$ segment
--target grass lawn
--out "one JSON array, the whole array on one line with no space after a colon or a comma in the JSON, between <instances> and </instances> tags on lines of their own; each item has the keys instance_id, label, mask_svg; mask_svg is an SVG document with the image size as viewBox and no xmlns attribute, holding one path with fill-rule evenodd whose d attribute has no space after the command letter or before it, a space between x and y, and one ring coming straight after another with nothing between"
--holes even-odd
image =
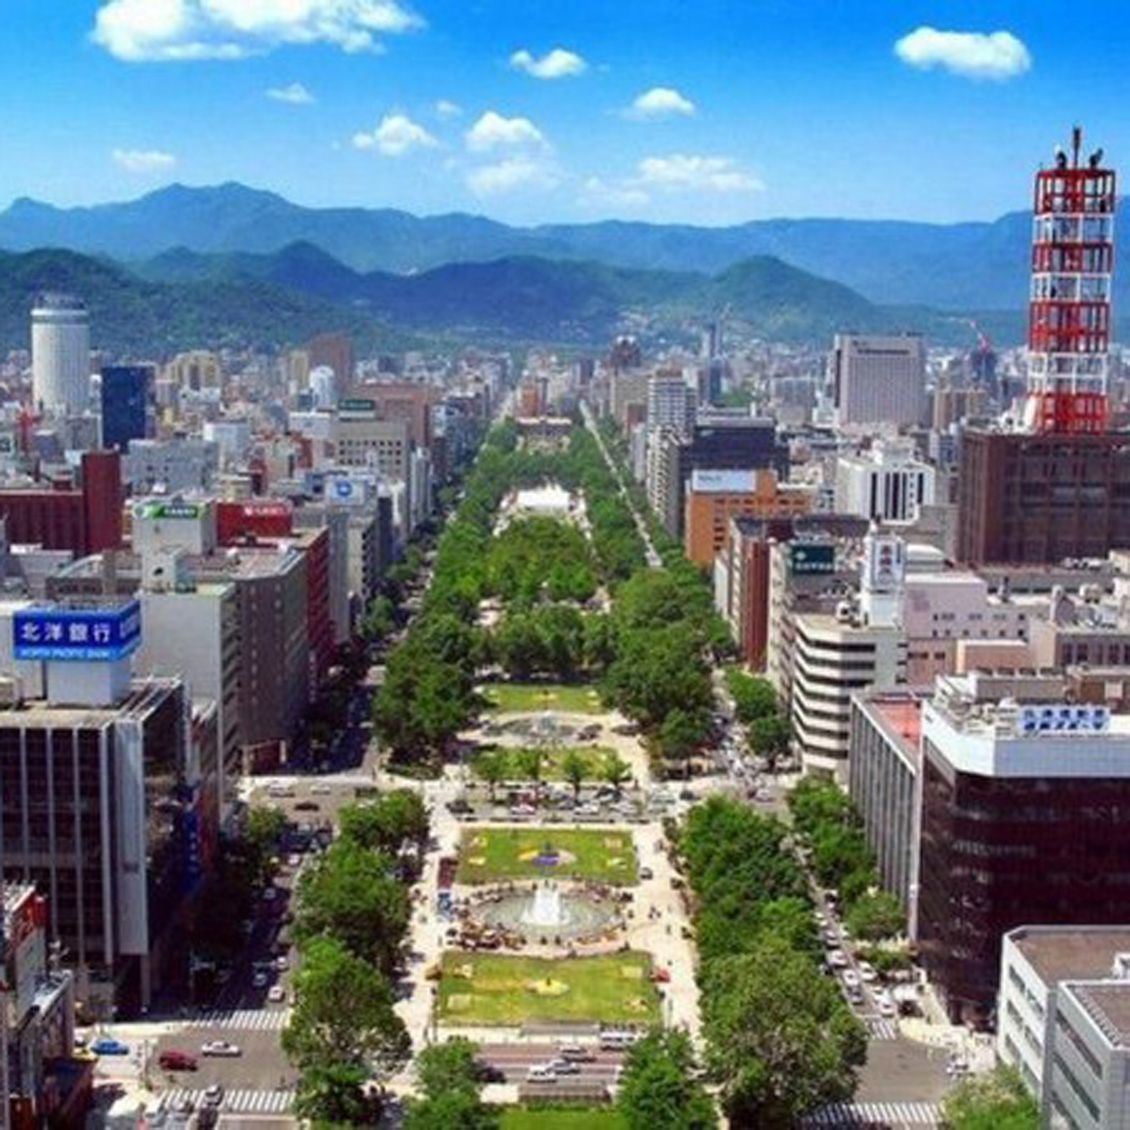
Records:
<instances>
[{"instance_id":1,"label":"grass lawn","mask_svg":"<svg viewBox=\"0 0 1130 1130\"><path fill-rule=\"evenodd\" d=\"M608 757L614 755L615 751L606 747L571 747L567 746L540 750L542 757L541 765L542 779L549 781L562 781L566 779L561 765L567 755L574 752L580 755L587 765L585 780L603 780L603 768ZM471 762L471 767L476 776L481 776L476 766L477 758L485 752L502 756L507 764L507 780L527 780L520 767L523 748L495 747L488 750L482 750Z\"/></svg>"},{"instance_id":2,"label":"grass lawn","mask_svg":"<svg viewBox=\"0 0 1130 1130\"><path fill-rule=\"evenodd\" d=\"M614 1107L572 1107L550 1108L538 1107L509 1107L502 1109L501 1130L627 1130L627 1121Z\"/></svg>"},{"instance_id":3,"label":"grass lawn","mask_svg":"<svg viewBox=\"0 0 1130 1130\"><path fill-rule=\"evenodd\" d=\"M650 956L639 951L572 959L551 959L449 952L442 959L443 976L438 987L438 1015L440 1022L453 1025L518 1025L530 1021L573 1021L599 1023L653 1023L659 1020L659 998L656 988L648 979L652 967Z\"/></svg>"},{"instance_id":4,"label":"grass lawn","mask_svg":"<svg viewBox=\"0 0 1130 1130\"><path fill-rule=\"evenodd\" d=\"M634 884L637 880L637 862L631 836L628 832L531 827L495 829L464 829L460 845L457 881L464 883L485 883L507 878L560 878L591 879L622 885ZM559 862L553 865L539 864L533 860L548 844L560 854Z\"/></svg>"},{"instance_id":5,"label":"grass lawn","mask_svg":"<svg viewBox=\"0 0 1130 1130\"><path fill-rule=\"evenodd\" d=\"M603 713L605 709L596 688L587 684L558 684L548 683L528 684L504 682L488 684L482 688L483 694L491 702L491 708L500 712L513 712L524 713L548 710L554 710L569 713Z\"/></svg>"}]
</instances>

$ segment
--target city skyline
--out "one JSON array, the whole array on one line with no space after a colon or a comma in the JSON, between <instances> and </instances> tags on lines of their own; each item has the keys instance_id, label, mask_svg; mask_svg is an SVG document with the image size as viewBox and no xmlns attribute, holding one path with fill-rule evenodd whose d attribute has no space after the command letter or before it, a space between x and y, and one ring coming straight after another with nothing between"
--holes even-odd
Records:
<instances>
[{"instance_id":1,"label":"city skyline","mask_svg":"<svg viewBox=\"0 0 1130 1130\"><path fill-rule=\"evenodd\" d=\"M1072 22L1004 0L972 12L954 4L856 5L848 22L828 4L626 3L611 11L585 0L550 15L509 0L485 0L464 10L427 0L409 6L396 0L99 0L51 8L15 0L6 13L0 65L21 96L0 109L0 126L13 156L0 176L0 207L23 195L64 206L130 199L167 184L240 181L312 206L396 207L422 215L462 210L520 223L618 218L713 225L780 216L833 216L949 222L992 219L1026 205L1029 175L1078 120L1115 161L1128 131L1115 112L1129 81L1118 70L1118 29L1126 20L1105 0L1088 5L1094 18Z\"/></svg>"}]
</instances>

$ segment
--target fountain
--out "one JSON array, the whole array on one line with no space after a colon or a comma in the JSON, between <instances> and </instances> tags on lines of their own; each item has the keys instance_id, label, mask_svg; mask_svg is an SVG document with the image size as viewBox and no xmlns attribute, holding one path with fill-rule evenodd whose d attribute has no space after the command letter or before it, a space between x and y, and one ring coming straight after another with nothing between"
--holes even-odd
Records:
<instances>
[{"instance_id":1,"label":"fountain","mask_svg":"<svg viewBox=\"0 0 1130 1130\"><path fill-rule=\"evenodd\" d=\"M547 883L535 888L532 901L521 918L522 924L534 927L552 929L559 927L562 923L561 893L558 888Z\"/></svg>"}]
</instances>

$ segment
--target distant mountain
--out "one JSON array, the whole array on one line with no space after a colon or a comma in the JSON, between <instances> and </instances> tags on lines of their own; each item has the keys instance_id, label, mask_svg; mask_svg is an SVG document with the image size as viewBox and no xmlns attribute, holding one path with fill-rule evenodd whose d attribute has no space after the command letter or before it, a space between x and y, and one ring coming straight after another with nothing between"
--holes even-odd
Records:
<instances>
[{"instance_id":1,"label":"distant mountain","mask_svg":"<svg viewBox=\"0 0 1130 1130\"><path fill-rule=\"evenodd\" d=\"M29 310L38 291L57 289L83 296L90 308L93 346L120 355L151 357L195 347L251 347L271 350L302 342L324 330L343 330L354 334L363 345L404 348L405 339L356 311L268 281L251 279L169 283L142 280L118 265L65 251L51 250L17 254L0 253L0 351L29 347Z\"/></svg>"},{"instance_id":2,"label":"distant mountain","mask_svg":"<svg viewBox=\"0 0 1130 1130\"><path fill-rule=\"evenodd\" d=\"M1027 300L1029 214L1014 212L994 222L949 225L832 219L758 221L722 228L618 222L515 228L477 216L458 214L419 218L400 210L349 208L312 209L298 206L277 195L232 183L211 188L167 187L131 202L63 209L21 198L0 214L0 246L18 251L53 245L128 261L146 260L178 247L201 254L274 253L297 243L312 244L357 272L420 273L446 264L531 256L599 262L625 268L715 274L744 259L768 255L813 274L842 283L877 303L905 303L950 309L1020 310ZM1130 309L1130 279L1116 275L1116 302Z\"/></svg>"},{"instance_id":3,"label":"distant mountain","mask_svg":"<svg viewBox=\"0 0 1130 1130\"><path fill-rule=\"evenodd\" d=\"M687 319L700 321L722 308L755 332L782 340L823 341L839 328L878 329L893 327L899 321L845 286L812 276L769 256L743 260L713 278L699 273L619 268L598 263L528 257L508 257L481 263L452 263L411 276L354 272L309 243L297 243L271 255L232 254L207 256L176 249L137 267L146 278L173 281L265 280L353 306L382 321L412 327L471 333L484 330L516 339L544 338L555 341L604 342L628 316L655 317L674 326Z\"/></svg>"},{"instance_id":4,"label":"distant mountain","mask_svg":"<svg viewBox=\"0 0 1130 1130\"><path fill-rule=\"evenodd\" d=\"M83 295L90 304L94 345L118 352L153 354L202 345L252 345L270 348L299 342L326 328L349 330L366 346L405 347L404 341L445 335L460 340L496 343L542 341L597 349L625 324L649 328L658 335L691 337L709 315L725 307L732 322L779 340L824 344L837 329L880 330L929 321L929 312L894 313L875 306L851 290L766 257L741 261L715 277L689 272L631 270L592 263L515 256L481 263L452 263L413 276L355 272L311 244L299 242L269 256L243 253L209 256L177 248L130 270L109 261L57 250L0 255L0 348L27 346L28 312L37 290L60 289Z\"/></svg>"}]
</instances>

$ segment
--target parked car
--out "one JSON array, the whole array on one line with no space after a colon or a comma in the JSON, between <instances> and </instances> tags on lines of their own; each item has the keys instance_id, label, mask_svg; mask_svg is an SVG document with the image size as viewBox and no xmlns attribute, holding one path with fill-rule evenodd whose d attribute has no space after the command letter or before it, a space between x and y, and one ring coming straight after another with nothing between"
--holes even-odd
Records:
<instances>
[{"instance_id":1,"label":"parked car","mask_svg":"<svg viewBox=\"0 0 1130 1130\"><path fill-rule=\"evenodd\" d=\"M197 1059L187 1052L176 1049L166 1049L159 1054L158 1065L162 1070L177 1071L196 1071L198 1067Z\"/></svg>"},{"instance_id":2,"label":"parked car","mask_svg":"<svg viewBox=\"0 0 1130 1130\"><path fill-rule=\"evenodd\" d=\"M872 982L877 979L877 975L876 971L870 963L862 960L859 964L859 974L863 981L868 982Z\"/></svg>"},{"instance_id":3,"label":"parked car","mask_svg":"<svg viewBox=\"0 0 1130 1130\"><path fill-rule=\"evenodd\" d=\"M221 1057L239 1057L242 1053L240 1046L225 1040L214 1040L204 1043L201 1047L201 1054L206 1056Z\"/></svg>"},{"instance_id":4,"label":"parked car","mask_svg":"<svg viewBox=\"0 0 1130 1130\"><path fill-rule=\"evenodd\" d=\"M286 999L286 992L283 986L278 984L271 986L267 994L268 1001L275 1003L283 1003Z\"/></svg>"},{"instance_id":5,"label":"parked car","mask_svg":"<svg viewBox=\"0 0 1130 1130\"><path fill-rule=\"evenodd\" d=\"M331 795L333 790L330 784L322 782L312 784L309 792L313 795Z\"/></svg>"},{"instance_id":6,"label":"parked car","mask_svg":"<svg viewBox=\"0 0 1130 1130\"><path fill-rule=\"evenodd\" d=\"M650 880L654 878L654 874L653 869L645 866L640 868L639 873L640 880Z\"/></svg>"},{"instance_id":7,"label":"parked car","mask_svg":"<svg viewBox=\"0 0 1130 1130\"><path fill-rule=\"evenodd\" d=\"M840 968L846 968L848 964L848 960L843 951L837 949L829 952L828 957L828 961L833 967Z\"/></svg>"},{"instance_id":8,"label":"parked car","mask_svg":"<svg viewBox=\"0 0 1130 1130\"><path fill-rule=\"evenodd\" d=\"M320 811L320 806L317 802L310 800L298 801L294 806L295 811L308 812L316 812Z\"/></svg>"},{"instance_id":9,"label":"parked car","mask_svg":"<svg viewBox=\"0 0 1130 1130\"><path fill-rule=\"evenodd\" d=\"M258 989L267 987L269 980L268 974L262 971L258 971L253 974L252 983L253 987Z\"/></svg>"},{"instance_id":10,"label":"parked car","mask_svg":"<svg viewBox=\"0 0 1130 1130\"><path fill-rule=\"evenodd\" d=\"M111 1036L100 1036L89 1044L90 1051L99 1056L107 1056L128 1055L130 1050L128 1044Z\"/></svg>"},{"instance_id":11,"label":"parked car","mask_svg":"<svg viewBox=\"0 0 1130 1130\"><path fill-rule=\"evenodd\" d=\"M859 975L853 970L848 968L843 970L842 976L843 982L848 988L859 988L860 984L860 980Z\"/></svg>"}]
</instances>

